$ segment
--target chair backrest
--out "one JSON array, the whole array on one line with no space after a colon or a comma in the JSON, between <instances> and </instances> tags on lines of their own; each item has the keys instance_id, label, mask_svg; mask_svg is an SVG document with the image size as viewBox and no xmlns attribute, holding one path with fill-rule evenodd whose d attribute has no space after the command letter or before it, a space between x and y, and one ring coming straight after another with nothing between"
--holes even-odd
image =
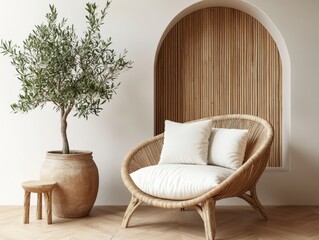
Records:
<instances>
[{"instance_id":1,"label":"chair backrest","mask_svg":"<svg viewBox=\"0 0 319 240\"><path fill-rule=\"evenodd\" d=\"M258 158L258 163L254 162L259 166L256 168L263 170L267 163L269 151L273 138L273 127L265 120L258 117L247 115L240 115L228 115L212 117L213 123L213 127L220 128L248 129L249 138L248 139L244 161L244 163L257 152L259 156L261 154L263 156ZM131 173L143 167L159 164L158 163L163 145L164 134L160 134L141 144L127 154L122 166L124 172Z\"/></svg>"}]
</instances>

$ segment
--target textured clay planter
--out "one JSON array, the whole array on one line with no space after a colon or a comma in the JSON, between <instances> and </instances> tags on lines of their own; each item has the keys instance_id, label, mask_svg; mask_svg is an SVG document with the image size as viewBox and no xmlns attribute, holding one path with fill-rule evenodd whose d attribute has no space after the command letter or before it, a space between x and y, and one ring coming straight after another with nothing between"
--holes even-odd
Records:
<instances>
[{"instance_id":1,"label":"textured clay planter","mask_svg":"<svg viewBox=\"0 0 319 240\"><path fill-rule=\"evenodd\" d=\"M87 216L92 208L96 199L99 182L98 170L92 156L92 152L72 151L72 154L62 154L58 151L53 151L51 152L47 152L46 159L43 164L40 173L41 180L48 180L57 182L57 186L53 189L53 212L55 216L63 218L74 218Z\"/></svg>"}]
</instances>

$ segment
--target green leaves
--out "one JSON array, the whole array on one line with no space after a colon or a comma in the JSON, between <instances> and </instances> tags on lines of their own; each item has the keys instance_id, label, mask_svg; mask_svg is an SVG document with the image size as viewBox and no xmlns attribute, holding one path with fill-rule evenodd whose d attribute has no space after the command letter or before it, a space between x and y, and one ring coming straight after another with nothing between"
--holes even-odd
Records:
<instances>
[{"instance_id":1,"label":"green leaves","mask_svg":"<svg viewBox=\"0 0 319 240\"><path fill-rule=\"evenodd\" d=\"M81 37L76 34L74 26L67 24L67 19L63 18L59 23L58 18L58 14L54 5L49 5L50 12L46 14L46 23L40 25L36 25L35 28L23 42L23 46L19 47L10 41L1 40L0 45L1 53L10 57L12 65L15 67L18 79L21 81L21 92L19 96L18 102L11 105L14 112L27 112L38 107L44 107L47 102L52 102L56 110L73 109L76 116L88 118L90 114L98 115L102 109L102 105L106 102L111 100L119 84L115 82L121 72L131 68L132 62L126 59L126 50L121 54L117 55L115 51L110 48L112 42L111 38L104 40L100 31L102 25L111 1L107 1L106 5L99 13L95 3L86 3L87 18L88 27Z\"/></svg>"},{"instance_id":2,"label":"green leaves","mask_svg":"<svg viewBox=\"0 0 319 240\"><path fill-rule=\"evenodd\" d=\"M89 26L89 30L94 31L95 31L95 29L99 31L100 26L103 24L103 21L107 13L107 9L109 6L111 2L111 1L107 0L106 5L102 11L101 9L101 16L99 17L96 11L97 9L97 7L95 3L87 3L86 6L86 11L88 12L88 16L87 14L86 18L88 20Z\"/></svg>"}]
</instances>

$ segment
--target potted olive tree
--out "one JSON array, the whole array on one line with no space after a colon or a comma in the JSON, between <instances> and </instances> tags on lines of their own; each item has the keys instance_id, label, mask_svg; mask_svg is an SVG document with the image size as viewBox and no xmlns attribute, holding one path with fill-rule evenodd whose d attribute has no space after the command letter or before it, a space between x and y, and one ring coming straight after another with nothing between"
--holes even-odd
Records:
<instances>
[{"instance_id":1,"label":"potted olive tree","mask_svg":"<svg viewBox=\"0 0 319 240\"><path fill-rule=\"evenodd\" d=\"M15 68L22 87L17 103L11 105L14 112L27 112L38 107L42 108L48 103L53 104L55 110L60 113L61 121L62 150L48 152L40 173L42 179L57 181L58 185L53 194L53 211L57 217L81 217L89 214L97 195L99 178L97 168L92 158L92 152L86 152L70 150L67 134L67 119L72 111L74 116L83 117L87 119L90 114L98 115L104 103L111 100L119 84L115 82L121 72L131 67L132 62L126 59L126 51L118 55L111 47L111 38L104 40L101 34L101 27L105 18L110 2L107 1L106 6L99 12L95 3L87 3L86 8L87 29L82 36L78 36L73 25L68 25L65 17L59 22L57 11L54 5L50 5L50 11L46 15L46 23L36 26L20 47L9 41L1 40L0 47L2 54L10 56L12 64Z\"/></svg>"}]
</instances>

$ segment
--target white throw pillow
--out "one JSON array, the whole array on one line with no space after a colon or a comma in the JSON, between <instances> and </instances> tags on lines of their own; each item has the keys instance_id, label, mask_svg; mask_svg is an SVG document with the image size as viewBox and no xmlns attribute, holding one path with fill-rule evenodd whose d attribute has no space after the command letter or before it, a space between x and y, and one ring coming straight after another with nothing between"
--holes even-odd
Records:
<instances>
[{"instance_id":1,"label":"white throw pillow","mask_svg":"<svg viewBox=\"0 0 319 240\"><path fill-rule=\"evenodd\" d=\"M160 158L159 164L171 164L175 163L180 164L194 164L207 165L208 155L208 147L212 126L212 120L205 120L196 122L188 123L178 123L167 120L165 121L164 142L163 147Z\"/></svg>"},{"instance_id":2,"label":"white throw pillow","mask_svg":"<svg viewBox=\"0 0 319 240\"><path fill-rule=\"evenodd\" d=\"M247 141L248 139L248 130L244 129L231 129L217 128L213 128L211 132L210 142L209 147L209 151L208 164L210 164L228 168L236 170L238 168L242 165L244 159Z\"/></svg>"},{"instance_id":3,"label":"white throw pillow","mask_svg":"<svg viewBox=\"0 0 319 240\"><path fill-rule=\"evenodd\" d=\"M235 172L233 170L221 167L209 165L200 165L178 164L161 164L142 168L130 174L131 177L137 187L147 194L161 198L179 200L191 199L202 195L211 190Z\"/></svg>"}]
</instances>

